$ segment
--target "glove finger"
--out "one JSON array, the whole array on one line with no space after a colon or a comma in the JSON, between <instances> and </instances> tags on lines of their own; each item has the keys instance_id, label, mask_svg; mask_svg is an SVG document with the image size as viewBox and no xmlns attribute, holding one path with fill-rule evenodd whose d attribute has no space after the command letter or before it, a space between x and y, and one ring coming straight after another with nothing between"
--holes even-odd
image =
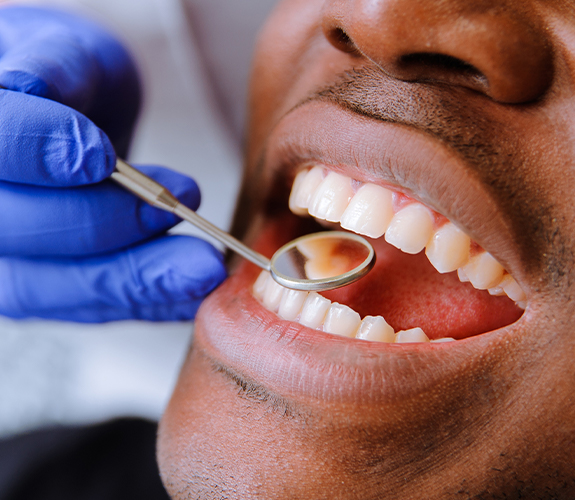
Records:
<instances>
[{"instance_id":1,"label":"glove finger","mask_svg":"<svg viewBox=\"0 0 575 500\"><path fill-rule=\"evenodd\" d=\"M107 180L98 184L68 189L45 188L0 182L0 213L4 214L0 221L0 255L41 256L76 256L102 253L128 246L164 232L181 220L175 215L153 207L111 181ZM141 171L163 184L185 205L196 210L200 203L200 192L196 183L185 175L160 167L140 167Z\"/></svg>"},{"instance_id":2,"label":"glove finger","mask_svg":"<svg viewBox=\"0 0 575 500\"><path fill-rule=\"evenodd\" d=\"M49 100L5 90L0 90L0 172L0 180L46 186L71 186L97 182L109 176L114 169L116 157L113 147L106 135L89 120L79 113L67 107Z\"/></svg>"},{"instance_id":3,"label":"glove finger","mask_svg":"<svg viewBox=\"0 0 575 500\"><path fill-rule=\"evenodd\" d=\"M67 13L35 7L11 6L0 10L0 42L3 52L0 62L0 86L13 90L42 97L62 103L86 115L107 133L119 154L125 157L127 150L127 142L136 119L141 99L141 89L137 71L131 57L118 41L95 23Z\"/></svg>"},{"instance_id":4,"label":"glove finger","mask_svg":"<svg viewBox=\"0 0 575 500\"><path fill-rule=\"evenodd\" d=\"M82 113L88 111L102 81L103 75L96 59L81 42L75 34L60 30L56 31L51 25L48 29L44 28L16 44L5 52L0 59L0 85L8 89L53 100L71 107Z\"/></svg>"},{"instance_id":5,"label":"glove finger","mask_svg":"<svg viewBox=\"0 0 575 500\"><path fill-rule=\"evenodd\" d=\"M177 216L153 207L109 180L98 184L67 189L47 188L0 182L0 211L3 215L0 219L0 255L42 256L85 255L101 253L121 248L149 238L165 231L180 221ZM164 185L185 205L196 210L200 202L200 193L197 184L187 176L161 167L139 167L143 172Z\"/></svg>"},{"instance_id":6,"label":"glove finger","mask_svg":"<svg viewBox=\"0 0 575 500\"><path fill-rule=\"evenodd\" d=\"M70 259L31 259L4 257L0 259L0 314L15 318L36 317L83 322L101 322L126 319L139 319L157 321L192 320L203 298L222 282L226 276L222 255L205 241L187 236L167 236L121 252L98 257Z\"/></svg>"}]
</instances>

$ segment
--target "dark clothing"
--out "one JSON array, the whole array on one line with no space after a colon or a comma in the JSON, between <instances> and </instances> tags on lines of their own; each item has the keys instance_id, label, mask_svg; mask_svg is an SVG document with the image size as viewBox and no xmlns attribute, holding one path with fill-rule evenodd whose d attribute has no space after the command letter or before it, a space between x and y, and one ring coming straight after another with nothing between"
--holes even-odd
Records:
<instances>
[{"instance_id":1,"label":"dark clothing","mask_svg":"<svg viewBox=\"0 0 575 500\"><path fill-rule=\"evenodd\" d=\"M155 457L156 424L136 419L123 419L91 427L77 428L60 427L37 431L0 441L0 500L169 500L168 496L161 483Z\"/></svg>"}]
</instances>

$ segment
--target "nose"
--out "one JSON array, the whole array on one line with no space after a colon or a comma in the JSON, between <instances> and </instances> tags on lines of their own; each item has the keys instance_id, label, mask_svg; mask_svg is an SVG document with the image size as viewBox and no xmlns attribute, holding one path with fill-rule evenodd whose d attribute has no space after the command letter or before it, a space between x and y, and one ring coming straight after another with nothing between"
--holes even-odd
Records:
<instances>
[{"instance_id":1,"label":"nose","mask_svg":"<svg viewBox=\"0 0 575 500\"><path fill-rule=\"evenodd\" d=\"M353 52L369 59L390 76L405 81L437 82L471 88L504 103L523 103L537 99L547 90L553 78L553 61L551 45L544 27L535 10L528 7L529 2L513 2L505 0L325 0L322 16L322 27L325 35L335 47L345 52Z\"/></svg>"}]
</instances>

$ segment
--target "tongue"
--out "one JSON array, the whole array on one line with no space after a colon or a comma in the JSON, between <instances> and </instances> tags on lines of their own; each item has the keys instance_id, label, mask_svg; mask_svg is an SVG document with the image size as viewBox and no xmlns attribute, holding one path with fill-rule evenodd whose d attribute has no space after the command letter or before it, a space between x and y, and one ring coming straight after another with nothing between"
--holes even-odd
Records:
<instances>
[{"instance_id":1,"label":"tongue","mask_svg":"<svg viewBox=\"0 0 575 500\"><path fill-rule=\"evenodd\" d=\"M333 301L348 305L363 317L367 315L381 315L397 331L420 326L431 339L447 337L461 339L496 329L516 321L521 315L523 311L508 298L491 296L487 291L476 290L468 283L461 283L455 272L441 275L430 264L423 252L417 255L407 255L388 244L382 239L371 241L376 251L377 259L374 269L363 279L351 285L321 294Z\"/></svg>"}]
</instances>

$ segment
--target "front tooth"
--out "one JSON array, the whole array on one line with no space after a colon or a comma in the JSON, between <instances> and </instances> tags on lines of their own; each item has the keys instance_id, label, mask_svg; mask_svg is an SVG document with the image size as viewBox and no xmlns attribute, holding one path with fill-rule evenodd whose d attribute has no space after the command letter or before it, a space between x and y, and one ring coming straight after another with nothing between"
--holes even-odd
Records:
<instances>
[{"instance_id":1,"label":"front tooth","mask_svg":"<svg viewBox=\"0 0 575 500\"><path fill-rule=\"evenodd\" d=\"M432 235L433 231L433 223L432 218L428 210L422 205L418 203L413 203L398 211L394 216L385 234L385 240L406 253L413 254L417 254L426 246Z\"/></svg>"},{"instance_id":2,"label":"front tooth","mask_svg":"<svg viewBox=\"0 0 575 500\"><path fill-rule=\"evenodd\" d=\"M301 191L303 186L304 186L305 180L308 175L308 170L303 170L298 173L295 178L292 187L290 194L288 205L290 209L294 214L299 215L303 215L307 213L307 208L300 206L299 201Z\"/></svg>"},{"instance_id":3,"label":"front tooth","mask_svg":"<svg viewBox=\"0 0 575 500\"><path fill-rule=\"evenodd\" d=\"M392 343L395 341L395 334L393 329L385 320L382 316L372 317L374 316L366 316L363 320L356 335L356 338L365 340L381 342Z\"/></svg>"},{"instance_id":4,"label":"front tooth","mask_svg":"<svg viewBox=\"0 0 575 500\"><path fill-rule=\"evenodd\" d=\"M477 289L483 290L496 287L499 284L503 277L504 269L488 252L481 252L471 258L467 264L462 269L464 274L474 287Z\"/></svg>"},{"instance_id":5,"label":"front tooth","mask_svg":"<svg viewBox=\"0 0 575 500\"><path fill-rule=\"evenodd\" d=\"M253 293L256 298L262 299L265 289L267 282L269 276L270 278L270 273L262 270L253 286Z\"/></svg>"},{"instance_id":6,"label":"front tooth","mask_svg":"<svg viewBox=\"0 0 575 500\"><path fill-rule=\"evenodd\" d=\"M470 243L470 238L452 223L450 222L436 230L426 248L426 254L429 260L439 273L445 273L454 271L460 267L464 266L469 260Z\"/></svg>"},{"instance_id":7,"label":"front tooth","mask_svg":"<svg viewBox=\"0 0 575 500\"><path fill-rule=\"evenodd\" d=\"M361 318L360 315L349 307L338 303L332 303L325 318L323 327L324 331L330 333L348 337L354 337L357 330L361 322Z\"/></svg>"},{"instance_id":8,"label":"front tooth","mask_svg":"<svg viewBox=\"0 0 575 500\"><path fill-rule=\"evenodd\" d=\"M384 234L393 217L392 192L380 186L373 184L364 184L356 193L345 210L341 218L341 226L346 229L374 238L379 238Z\"/></svg>"},{"instance_id":9,"label":"front tooth","mask_svg":"<svg viewBox=\"0 0 575 500\"><path fill-rule=\"evenodd\" d=\"M311 292L306 299L303 306L299 321L300 324L315 329L322 325L324 319L331 304L329 300L321 296L315 292Z\"/></svg>"},{"instance_id":10,"label":"front tooth","mask_svg":"<svg viewBox=\"0 0 575 500\"><path fill-rule=\"evenodd\" d=\"M309 213L314 217L332 222L339 222L353 195L351 179L331 171L321 183L316 190L309 203Z\"/></svg>"},{"instance_id":11,"label":"front tooth","mask_svg":"<svg viewBox=\"0 0 575 500\"><path fill-rule=\"evenodd\" d=\"M398 343L410 343L425 342L429 342L429 339L420 327L407 330L397 332L395 342Z\"/></svg>"},{"instance_id":12,"label":"front tooth","mask_svg":"<svg viewBox=\"0 0 575 500\"><path fill-rule=\"evenodd\" d=\"M290 289L285 291L282 298L279 306L278 315L284 319L291 321L293 321L297 318L309 293Z\"/></svg>"},{"instance_id":13,"label":"front tooth","mask_svg":"<svg viewBox=\"0 0 575 500\"><path fill-rule=\"evenodd\" d=\"M440 343L451 342L455 341L455 339L450 337L446 337L444 338L434 339L429 342L434 343Z\"/></svg>"},{"instance_id":14,"label":"front tooth","mask_svg":"<svg viewBox=\"0 0 575 500\"><path fill-rule=\"evenodd\" d=\"M323 180L323 167L316 166L311 169L312 170L299 172L294 181L290 195L289 204L290 209L295 213L301 215L307 213L310 200Z\"/></svg>"},{"instance_id":15,"label":"front tooth","mask_svg":"<svg viewBox=\"0 0 575 500\"><path fill-rule=\"evenodd\" d=\"M263 295L263 303L265 307L269 310L273 312L277 311L281 301L283 294L286 289L280 285L276 282L269 276L266 283Z\"/></svg>"}]
</instances>

